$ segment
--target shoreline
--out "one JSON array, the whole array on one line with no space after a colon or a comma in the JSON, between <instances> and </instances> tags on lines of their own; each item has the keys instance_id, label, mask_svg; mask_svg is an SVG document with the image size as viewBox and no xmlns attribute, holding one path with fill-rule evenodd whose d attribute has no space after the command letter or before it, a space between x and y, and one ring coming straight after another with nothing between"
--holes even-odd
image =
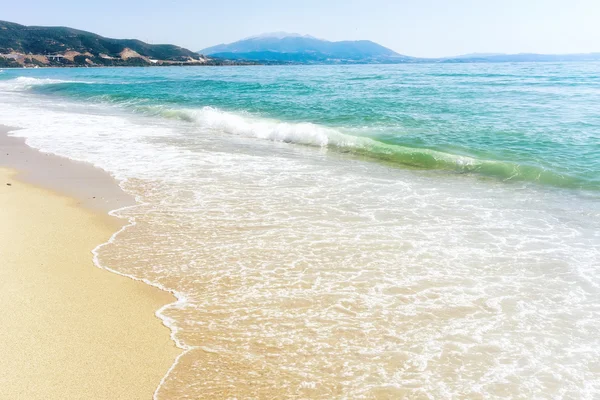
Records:
<instances>
[{"instance_id":1,"label":"shoreline","mask_svg":"<svg viewBox=\"0 0 600 400\"><path fill-rule=\"evenodd\" d=\"M29 184L43 188L59 194L77 199L77 204L90 210L107 214L112 210L137 204L135 199L121 189L115 179L106 172L90 164L76 161L48 153L41 152L27 145L24 138L9 136L9 132L16 131L20 129L0 125L0 167L7 167L17 171L17 179Z\"/></svg>"},{"instance_id":2,"label":"shoreline","mask_svg":"<svg viewBox=\"0 0 600 400\"><path fill-rule=\"evenodd\" d=\"M47 399L78 398L111 399L150 399L182 353L171 339L172 332L157 315L160 310L176 301L173 294L95 264L97 251L127 225L127 221L109 215L108 211L135 204L133 198L123 192L116 182L108 173L87 164L40 152L26 145L24 140L7 136L9 128L0 126L0 212L3 222L0 232L0 252L4 261L0 273L0 297L4 309L0 322L4 328L0 349L4 359L0 371L0 383L9 398Z\"/></svg>"}]
</instances>

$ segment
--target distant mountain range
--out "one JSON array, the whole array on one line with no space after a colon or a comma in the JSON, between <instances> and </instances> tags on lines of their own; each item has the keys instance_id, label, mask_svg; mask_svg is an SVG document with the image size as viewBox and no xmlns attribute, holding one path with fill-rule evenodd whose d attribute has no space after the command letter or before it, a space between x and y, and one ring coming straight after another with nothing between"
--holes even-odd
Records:
<instances>
[{"instance_id":1,"label":"distant mountain range","mask_svg":"<svg viewBox=\"0 0 600 400\"><path fill-rule=\"evenodd\" d=\"M431 61L440 62L553 62L576 61L600 61L600 52L598 53L572 54L539 54L531 53L509 54L496 53L488 54L473 54L447 58L437 59L430 59Z\"/></svg>"},{"instance_id":2,"label":"distant mountain range","mask_svg":"<svg viewBox=\"0 0 600 400\"><path fill-rule=\"evenodd\" d=\"M468 53L470 54L466 54L452 57L450 58L457 59L462 59L481 58L490 57L504 55L506 54L502 53Z\"/></svg>"},{"instance_id":3,"label":"distant mountain range","mask_svg":"<svg viewBox=\"0 0 600 400\"><path fill-rule=\"evenodd\" d=\"M387 64L410 63L463 63L486 62L547 62L570 61L600 61L600 53L556 55L526 54L476 53L444 58L422 58L406 56L369 40L331 42L308 35L279 32L254 36L233 43L214 46L195 52L170 44L153 45L134 39L111 39L89 32L66 27L26 26L0 20L0 67L86 66L138 66L161 65L223 65L258 64Z\"/></svg>"},{"instance_id":4,"label":"distant mountain range","mask_svg":"<svg viewBox=\"0 0 600 400\"><path fill-rule=\"evenodd\" d=\"M556 55L530 54L474 53L452 57L438 58L422 58L406 56L371 41L364 40L358 41L345 41L333 42L306 35L292 33L278 32L250 37L233 43L214 46L199 51L199 53L213 57L234 60L242 60L266 63L319 64L385 63L463 63L486 62L537 62L580 61L600 61L600 53Z\"/></svg>"},{"instance_id":5,"label":"distant mountain range","mask_svg":"<svg viewBox=\"0 0 600 400\"><path fill-rule=\"evenodd\" d=\"M412 58L397 53L383 46L368 40L354 41L345 41L333 42L316 38L308 35L292 34L281 32L270 34L265 34L248 38L229 44L223 44L200 50L199 53L218 58L267 62L303 63L386 63L407 62Z\"/></svg>"}]
</instances>

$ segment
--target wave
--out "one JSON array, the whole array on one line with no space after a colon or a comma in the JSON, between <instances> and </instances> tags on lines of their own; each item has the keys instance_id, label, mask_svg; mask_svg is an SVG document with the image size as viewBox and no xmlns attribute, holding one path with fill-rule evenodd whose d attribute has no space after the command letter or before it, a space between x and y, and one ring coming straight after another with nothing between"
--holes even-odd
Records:
<instances>
[{"instance_id":1,"label":"wave","mask_svg":"<svg viewBox=\"0 0 600 400\"><path fill-rule=\"evenodd\" d=\"M420 169L443 170L464 174L476 174L498 178L505 181L524 181L568 188L588 188L600 189L598 183L563 174L538 166L505 161L479 159L474 157L459 155L431 149L384 143L368 137L347 134L340 129L331 128L311 123L293 123L224 111L211 107L204 107L200 109L177 109L154 106L138 106L137 110L146 114L172 119L177 119L196 124L202 127L238 136L324 148L341 153L354 155L392 164Z\"/></svg>"},{"instance_id":2,"label":"wave","mask_svg":"<svg viewBox=\"0 0 600 400\"><path fill-rule=\"evenodd\" d=\"M537 165L507 161L483 159L420 147L414 147L381 142L373 138L346 133L342 128L333 128L311 123L287 122L259 117L244 113L234 113L207 106L197 109L175 108L159 105L147 105L147 99L121 94L109 94L87 93L83 96L89 100L122 107L148 115L180 120L223 133L266 140L324 148L341 153L353 155L394 165L412 168L449 171L462 174L475 174L497 178L506 181L524 181L568 188L600 190L600 181L560 173ZM53 91L66 84L67 88L74 84L87 84L92 82L25 77L18 77L10 80L0 81L0 89L11 91L22 91L45 86Z\"/></svg>"},{"instance_id":3,"label":"wave","mask_svg":"<svg viewBox=\"0 0 600 400\"><path fill-rule=\"evenodd\" d=\"M15 92L20 91L26 91L34 87L48 85L64 84L75 83L90 83L88 82L80 81L64 80L45 78L41 78L27 77L21 76L16 78L8 80L4 80L0 81L0 89L7 91L11 91Z\"/></svg>"}]
</instances>

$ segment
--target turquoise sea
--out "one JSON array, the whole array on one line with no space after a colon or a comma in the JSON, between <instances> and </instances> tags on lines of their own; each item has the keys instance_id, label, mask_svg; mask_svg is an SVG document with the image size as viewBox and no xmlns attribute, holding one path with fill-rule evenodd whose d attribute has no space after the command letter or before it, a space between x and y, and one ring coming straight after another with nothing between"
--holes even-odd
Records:
<instances>
[{"instance_id":1,"label":"turquoise sea","mask_svg":"<svg viewBox=\"0 0 600 400\"><path fill-rule=\"evenodd\" d=\"M0 123L23 128L13 133L35 148L91 163L110 172L140 205L113 212L133 223L97 252L98 264L174 292L180 300L158 312L184 353L157 389L156 399L210 398L319 398L326 399L415 398L455 398L592 399L600 397L600 64L579 63L419 64L411 65L106 68L7 70L0 71Z\"/></svg>"},{"instance_id":2,"label":"turquoise sea","mask_svg":"<svg viewBox=\"0 0 600 400\"><path fill-rule=\"evenodd\" d=\"M71 100L118 105L132 112L202 123L203 114L212 111L239 113L248 118L245 126L225 126L229 133L263 137L277 141L323 146L336 151L351 153L408 167L447 170L451 172L480 174L515 181L526 181L571 188L600 189L600 117L597 106L600 102L600 65L596 63L517 63L513 64L475 64L457 65L437 64L386 66L199 68L95 69L57 69L25 73L6 70L1 78L5 80L19 76L67 81L32 87L34 93L60 96ZM253 132L262 118L271 123L262 131ZM312 128L276 124L315 124ZM225 116L221 124L226 125L230 123Z\"/></svg>"}]
</instances>

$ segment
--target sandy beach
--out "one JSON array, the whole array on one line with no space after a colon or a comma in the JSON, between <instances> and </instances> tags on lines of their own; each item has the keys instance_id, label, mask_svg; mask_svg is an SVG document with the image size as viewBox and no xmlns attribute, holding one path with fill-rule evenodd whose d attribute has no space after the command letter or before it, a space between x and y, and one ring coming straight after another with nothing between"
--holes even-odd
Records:
<instances>
[{"instance_id":1,"label":"sandy beach","mask_svg":"<svg viewBox=\"0 0 600 400\"><path fill-rule=\"evenodd\" d=\"M106 211L117 205L130 204L132 200L121 191L109 175L90 166L34 151L17 139L5 137L6 128L0 128L0 267L1 341L0 386L2 399L151 399L154 391L179 352L170 339L168 330L154 314L163 305L173 301L172 296L157 289L93 266L91 251L121 227L123 222L107 215Z\"/></svg>"}]
</instances>

